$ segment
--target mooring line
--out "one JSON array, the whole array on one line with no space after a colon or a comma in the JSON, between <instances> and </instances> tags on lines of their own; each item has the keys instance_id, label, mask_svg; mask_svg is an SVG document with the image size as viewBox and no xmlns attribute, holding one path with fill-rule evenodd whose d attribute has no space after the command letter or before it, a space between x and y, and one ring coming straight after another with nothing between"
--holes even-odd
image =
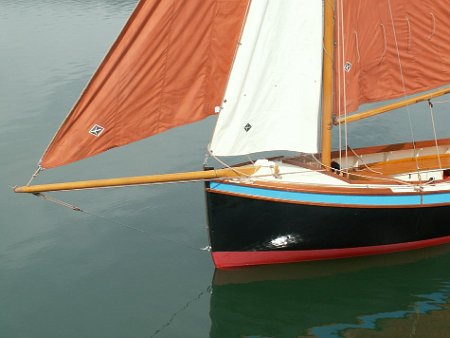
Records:
<instances>
[{"instance_id":1,"label":"mooring line","mask_svg":"<svg viewBox=\"0 0 450 338\"><path fill-rule=\"evenodd\" d=\"M207 293L211 294L211 286L209 285L206 289L202 291L194 298L190 300L185 304L178 310L173 313L167 322L162 325L159 329L155 330L153 334L149 337L152 338L156 336L169 327L175 319L177 315L189 308L191 304L199 300Z\"/></svg>"}]
</instances>

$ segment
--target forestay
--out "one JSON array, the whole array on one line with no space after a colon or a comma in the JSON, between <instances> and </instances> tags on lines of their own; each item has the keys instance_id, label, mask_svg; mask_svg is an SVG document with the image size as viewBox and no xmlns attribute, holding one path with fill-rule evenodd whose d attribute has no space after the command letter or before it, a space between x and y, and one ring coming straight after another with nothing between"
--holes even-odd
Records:
<instances>
[{"instance_id":1,"label":"forestay","mask_svg":"<svg viewBox=\"0 0 450 338\"><path fill-rule=\"evenodd\" d=\"M210 148L211 153L218 156L240 155L263 151L278 150L288 150L315 153L318 148L318 127L322 69L322 44L323 24L322 1L273 0L252 1L223 103Z\"/></svg>"}]
</instances>

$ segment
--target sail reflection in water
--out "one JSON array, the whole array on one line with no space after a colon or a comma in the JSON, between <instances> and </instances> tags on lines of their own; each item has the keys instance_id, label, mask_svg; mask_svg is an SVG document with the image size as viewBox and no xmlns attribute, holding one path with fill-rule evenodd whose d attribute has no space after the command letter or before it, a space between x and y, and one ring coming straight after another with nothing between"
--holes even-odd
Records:
<instances>
[{"instance_id":1,"label":"sail reflection in water","mask_svg":"<svg viewBox=\"0 0 450 338\"><path fill-rule=\"evenodd\" d=\"M315 262L282 266L258 267L241 270L217 270L214 276L210 315L212 323L210 336L215 338L222 337L408 337L412 336L425 337L444 337L448 334L450 319L449 299L450 295L450 271L442 268L450 265L450 246L443 247L414 252L352 260Z\"/></svg>"}]
</instances>

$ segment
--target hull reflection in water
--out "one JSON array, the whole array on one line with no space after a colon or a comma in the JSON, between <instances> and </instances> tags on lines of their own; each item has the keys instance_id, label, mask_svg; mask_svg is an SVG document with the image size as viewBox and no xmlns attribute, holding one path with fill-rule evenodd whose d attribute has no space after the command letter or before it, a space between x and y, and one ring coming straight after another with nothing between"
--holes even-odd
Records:
<instances>
[{"instance_id":1,"label":"hull reflection in water","mask_svg":"<svg viewBox=\"0 0 450 338\"><path fill-rule=\"evenodd\" d=\"M281 266L264 266L235 270L216 270L213 280L210 315L212 323L210 337L394 337L410 337L410 335L424 337L444 337L448 332L450 320L449 298L450 294L450 272L447 268L450 264L450 244L445 246L412 252L347 260L314 262Z\"/></svg>"}]
</instances>

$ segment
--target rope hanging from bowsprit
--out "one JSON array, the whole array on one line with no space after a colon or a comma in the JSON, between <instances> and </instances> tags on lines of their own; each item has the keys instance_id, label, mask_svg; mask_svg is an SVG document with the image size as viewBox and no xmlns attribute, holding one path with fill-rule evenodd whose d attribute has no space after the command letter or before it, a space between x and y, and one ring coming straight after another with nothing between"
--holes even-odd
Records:
<instances>
[{"instance_id":1,"label":"rope hanging from bowsprit","mask_svg":"<svg viewBox=\"0 0 450 338\"><path fill-rule=\"evenodd\" d=\"M70 209L74 211L85 212L80 208L78 207L63 201L50 196L42 193L36 193L32 195L42 198L53 203L57 204Z\"/></svg>"},{"instance_id":2,"label":"rope hanging from bowsprit","mask_svg":"<svg viewBox=\"0 0 450 338\"><path fill-rule=\"evenodd\" d=\"M109 222L111 222L123 227L136 231L143 233L145 233L145 231L137 228L117 221L95 214L86 211L74 205L42 193L36 193L35 196L40 197L48 201L67 208L72 209L70 210L81 212L87 215L95 217L100 218Z\"/></svg>"},{"instance_id":3,"label":"rope hanging from bowsprit","mask_svg":"<svg viewBox=\"0 0 450 338\"><path fill-rule=\"evenodd\" d=\"M198 251L205 251L199 248L193 247L182 242L171 239L165 237L159 236L153 232L146 231L138 228L118 221L107 217L103 216L84 210L79 207L69 203L63 201L43 193L36 193L32 194L45 200L56 204L70 209L74 211L77 211L90 216L112 223L121 227L148 235L153 240L158 240L172 243L178 245L180 245L191 250Z\"/></svg>"}]
</instances>

